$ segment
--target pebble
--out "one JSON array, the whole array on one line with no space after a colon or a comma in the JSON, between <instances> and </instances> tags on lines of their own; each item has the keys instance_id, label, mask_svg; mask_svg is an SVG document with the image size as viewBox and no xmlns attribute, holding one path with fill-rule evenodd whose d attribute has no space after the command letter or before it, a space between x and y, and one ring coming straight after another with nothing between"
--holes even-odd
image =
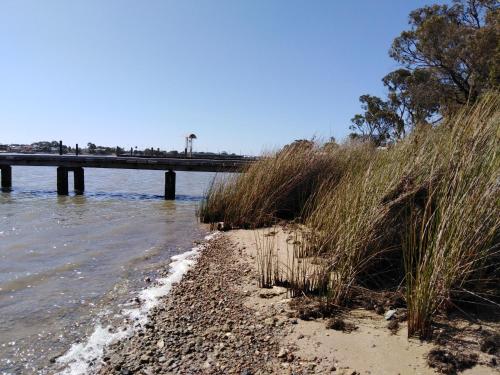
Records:
<instances>
[{"instance_id":1,"label":"pebble","mask_svg":"<svg viewBox=\"0 0 500 375\"><path fill-rule=\"evenodd\" d=\"M175 285L168 296L162 300L161 305L151 311L150 319L145 326L131 337L108 349L105 354L109 358L96 373L103 375L120 374L144 373L163 374L221 373L245 375L280 373L284 365L294 373L301 374L300 365L293 354L285 348L279 348L279 338L288 332L287 325L298 323L296 319L276 319L274 314L284 309L280 307L268 312L258 311L244 305L245 299L241 296L249 296L253 292L246 290L242 292L229 286L244 282L249 285L255 282L254 276L245 260L240 257L226 237L222 236L210 242L202 252L195 267L188 271L181 283Z\"/></svg>"},{"instance_id":2,"label":"pebble","mask_svg":"<svg viewBox=\"0 0 500 375\"><path fill-rule=\"evenodd\" d=\"M285 358L288 353L288 350L284 348L281 348L278 353L277 357L280 358Z\"/></svg>"}]
</instances>

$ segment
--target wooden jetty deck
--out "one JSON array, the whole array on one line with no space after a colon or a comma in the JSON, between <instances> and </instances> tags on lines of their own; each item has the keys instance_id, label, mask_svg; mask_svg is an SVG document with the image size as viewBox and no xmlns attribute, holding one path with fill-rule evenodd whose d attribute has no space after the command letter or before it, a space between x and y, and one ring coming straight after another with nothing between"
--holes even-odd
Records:
<instances>
[{"instance_id":1,"label":"wooden jetty deck","mask_svg":"<svg viewBox=\"0 0 500 375\"><path fill-rule=\"evenodd\" d=\"M160 158L97 156L85 155L76 156L70 155L35 154L0 154L1 186L3 191L10 191L12 187L12 166L50 166L57 167L57 191L59 195L68 195L68 172L74 172L74 189L76 194L84 194L84 168L103 168L126 169L159 170L165 170L165 199L175 199L175 171L210 172L238 172L251 161L243 159L207 159L185 158Z\"/></svg>"}]
</instances>

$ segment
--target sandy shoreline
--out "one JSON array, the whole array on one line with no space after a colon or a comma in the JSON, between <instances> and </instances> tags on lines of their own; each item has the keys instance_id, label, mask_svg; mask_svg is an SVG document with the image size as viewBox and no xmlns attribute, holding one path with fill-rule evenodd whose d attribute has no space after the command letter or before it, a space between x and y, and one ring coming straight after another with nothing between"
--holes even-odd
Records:
<instances>
[{"instance_id":1,"label":"sandy shoreline","mask_svg":"<svg viewBox=\"0 0 500 375\"><path fill-rule=\"evenodd\" d=\"M325 320L320 318L307 321L297 318L297 312L290 307L285 288L258 289L255 240L255 232L238 230L225 233L211 241L199 256L196 264L149 315L149 320L144 329L108 348L105 353L98 374L310 374L436 374L435 370L428 366L426 355L435 345L407 339L404 323L396 334L389 331L384 317L367 310L354 310L343 315L341 319L354 325L356 329L350 333L325 328ZM479 364L471 369L465 370L463 374L491 374L500 372L489 364L490 357L481 354Z\"/></svg>"}]
</instances>

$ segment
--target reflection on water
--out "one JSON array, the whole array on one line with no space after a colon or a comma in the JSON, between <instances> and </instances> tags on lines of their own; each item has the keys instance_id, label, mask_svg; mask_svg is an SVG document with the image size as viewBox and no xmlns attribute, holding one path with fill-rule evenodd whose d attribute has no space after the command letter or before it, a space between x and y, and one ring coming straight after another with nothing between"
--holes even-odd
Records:
<instances>
[{"instance_id":1,"label":"reflection on water","mask_svg":"<svg viewBox=\"0 0 500 375\"><path fill-rule=\"evenodd\" d=\"M162 200L164 173L160 171L139 171L86 169L86 192L84 196L59 197L56 193L56 169L48 167L13 167L13 192L0 194L0 373L49 373L50 358L61 354L75 341L82 340L98 320L111 319L120 304L131 298L131 292L144 287L145 275L154 276L155 270L173 255L191 248L193 240L202 238L205 232L197 223L195 215L196 206L214 174L178 172L176 202Z\"/></svg>"}]
</instances>

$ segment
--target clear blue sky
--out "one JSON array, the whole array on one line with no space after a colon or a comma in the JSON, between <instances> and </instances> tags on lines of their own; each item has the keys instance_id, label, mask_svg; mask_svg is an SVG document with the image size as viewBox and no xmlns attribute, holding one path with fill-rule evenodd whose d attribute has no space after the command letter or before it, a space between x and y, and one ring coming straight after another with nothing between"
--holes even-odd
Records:
<instances>
[{"instance_id":1,"label":"clear blue sky","mask_svg":"<svg viewBox=\"0 0 500 375\"><path fill-rule=\"evenodd\" d=\"M334 136L339 140L347 135L350 118L359 111L358 97L363 93L384 94L381 77L398 66L387 55L392 39L407 27L408 13L413 9L435 1L411 0L312 1L274 0L180 0L176 1L80 0L1 0L0 5L0 143L29 143L39 140L63 140L67 144L94 142L101 145L113 145L183 149L183 135L191 131L199 136L194 149L201 151L224 151L252 154L281 146L296 139Z\"/></svg>"}]
</instances>

